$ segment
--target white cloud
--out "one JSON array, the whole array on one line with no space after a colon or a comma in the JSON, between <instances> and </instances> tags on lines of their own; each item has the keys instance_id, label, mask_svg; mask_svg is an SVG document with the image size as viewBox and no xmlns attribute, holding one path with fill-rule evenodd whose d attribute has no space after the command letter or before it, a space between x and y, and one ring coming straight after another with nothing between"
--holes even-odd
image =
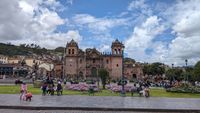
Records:
<instances>
[{"instance_id":1,"label":"white cloud","mask_svg":"<svg viewBox=\"0 0 200 113\"><path fill-rule=\"evenodd\" d=\"M135 0L131 2L128 7L128 10L131 10L141 8L147 8L149 6L146 5L144 0Z\"/></svg>"},{"instance_id":2,"label":"white cloud","mask_svg":"<svg viewBox=\"0 0 200 113\"><path fill-rule=\"evenodd\" d=\"M67 0L67 3L71 5L72 5L74 0Z\"/></svg>"},{"instance_id":3,"label":"white cloud","mask_svg":"<svg viewBox=\"0 0 200 113\"><path fill-rule=\"evenodd\" d=\"M59 11L59 9L63 7L58 1L54 0L19 0L21 1L15 0L10 1L6 0L2 0L0 6L0 41L9 42L16 44L25 43L34 43L38 44L42 47L53 48L60 46L64 46L67 42L73 38L79 42L82 38L77 30L70 30L66 33L55 32L58 26L65 24L65 23L67 19L63 19L58 15L57 11Z\"/></svg>"},{"instance_id":4,"label":"white cloud","mask_svg":"<svg viewBox=\"0 0 200 113\"><path fill-rule=\"evenodd\" d=\"M74 31L73 30L69 30L66 35L66 38L71 40L72 39L73 39L78 42L80 42L82 40L82 36L80 35L78 30Z\"/></svg>"},{"instance_id":5,"label":"white cloud","mask_svg":"<svg viewBox=\"0 0 200 113\"><path fill-rule=\"evenodd\" d=\"M178 1L173 7L169 9L167 13L172 13L169 17L172 22L173 25L172 26L173 31L176 35L176 38L173 40L172 41L169 46L169 56L172 60L172 62L176 62L178 66L179 65L184 65L184 60L188 58L189 64L195 64L198 58L199 61L200 57L200 49L199 51L200 43L200 11L200 6L199 8L200 1L198 0L189 0L187 1Z\"/></svg>"},{"instance_id":6,"label":"white cloud","mask_svg":"<svg viewBox=\"0 0 200 113\"><path fill-rule=\"evenodd\" d=\"M90 31L94 33L101 33L106 31L107 32L111 30L111 28L113 28L117 26L126 25L127 25L127 19L122 18L116 19L118 18L97 18L91 15L87 14L79 14L75 15L72 19L75 23L75 24L80 27L85 27L89 28Z\"/></svg>"},{"instance_id":7,"label":"white cloud","mask_svg":"<svg viewBox=\"0 0 200 113\"><path fill-rule=\"evenodd\" d=\"M195 64L200 58L200 50L199 52L200 42L200 6L199 8L200 1L198 0L176 1L171 7L163 7L167 10L164 12L159 12L159 15L163 16L165 21L162 21L162 25L160 23L160 19L154 17L154 20L151 15L150 17L148 12L155 11L155 9L151 10L152 8L148 6L144 0L137 1L133 1L129 4L128 11L139 11L143 15L147 14L148 18L141 26L135 26L133 33L128 39L125 43L126 45L126 49L130 56L137 59L141 61L146 61L153 62L158 61L166 63L170 65L173 63L176 65L185 65L185 59L188 59L190 65ZM162 33L164 27L161 26L164 25L164 26L172 29L172 32L175 37L170 43L164 42L152 41L156 36L158 34ZM145 49L151 49L154 51L150 55L145 53ZM159 6L160 8L163 6ZM159 4L162 5L164 4Z\"/></svg>"},{"instance_id":8,"label":"white cloud","mask_svg":"<svg viewBox=\"0 0 200 113\"><path fill-rule=\"evenodd\" d=\"M127 8L127 10L131 11L135 11L143 15L151 16L152 14L152 10L150 6L149 8L149 6L146 2L145 0L133 0L129 5Z\"/></svg>"},{"instance_id":9,"label":"white cloud","mask_svg":"<svg viewBox=\"0 0 200 113\"><path fill-rule=\"evenodd\" d=\"M111 51L111 46L110 45L102 44L99 48L100 52L106 52Z\"/></svg>"},{"instance_id":10,"label":"white cloud","mask_svg":"<svg viewBox=\"0 0 200 113\"><path fill-rule=\"evenodd\" d=\"M148 61L149 55L148 55L145 53L146 49L147 49L153 45L153 44L152 40L156 37L155 36L162 33L164 29L164 26L160 24L160 20L162 20L156 16L152 16L148 18L147 18L145 22L140 26L136 26L132 34L125 42L126 51L128 54L128 56L130 56L136 59L137 60L142 61L140 60L147 61Z\"/></svg>"},{"instance_id":11,"label":"white cloud","mask_svg":"<svg viewBox=\"0 0 200 113\"><path fill-rule=\"evenodd\" d=\"M82 37L79 33L79 31L75 30L70 30L66 33L61 33L45 34L47 35L42 34L38 35L41 37L39 38L38 39L38 40L30 38L28 38L20 40L14 40L10 42L17 44L21 44L22 42L25 43L30 43L28 44L34 43L39 45L43 47L47 47L51 49L56 48L54 47L65 46L67 45L65 44L73 39L77 42L80 43L82 39ZM43 36L43 37L41 40L40 38Z\"/></svg>"}]
</instances>

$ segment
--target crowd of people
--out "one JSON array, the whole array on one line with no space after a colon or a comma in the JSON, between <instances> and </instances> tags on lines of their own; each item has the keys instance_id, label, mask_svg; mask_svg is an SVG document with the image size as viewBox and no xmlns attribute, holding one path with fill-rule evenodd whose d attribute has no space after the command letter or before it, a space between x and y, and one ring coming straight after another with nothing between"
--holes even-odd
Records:
<instances>
[{"instance_id":1,"label":"crowd of people","mask_svg":"<svg viewBox=\"0 0 200 113\"><path fill-rule=\"evenodd\" d=\"M47 95L51 95L51 96L55 95L55 92L57 93L56 95L59 96L63 94L63 92L62 81L60 80L58 80L55 86L53 79L49 78L45 79L42 83L41 88L42 94L43 96ZM140 82L138 83L134 83L131 89L131 95L133 96L134 93L138 93L141 97L143 95L145 97L149 97L150 95L150 91L148 83L144 83ZM20 96L20 100L29 101L31 101L32 97L32 93L27 90L27 84L24 82L22 82L21 87L20 93L21 92ZM89 91L92 91L92 88L89 88Z\"/></svg>"},{"instance_id":2,"label":"crowd of people","mask_svg":"<svg viewBox=\"0 0 200 113\"><path fill-rule=\"evenodd\" d=\"M54 84L53 80L48 78L45 80L44 80L41 87L42 93L43 96L47 95L51 95L53 96L55 91L56 93L57 91L57 95L59 96L62 95L63 91L63 88L61 84L61 81L58 81L56 87ZM28 87L26 83L22 81L20 89L20 100L29 101L31 101L33 96L32 95L32 94L29 90L28 92Z\"/></svg>"},{"instance_id":3,"label":"crowd of people","mask_svg":"<svg viewBox=\"0 0 200 113\"><path fill-rule=\"evenodd\" d=\"M63 89L62 84L61 86L61 81L58 80L57 84L55 87L53 80L49 78L48 78L44 81L43 82L43 83L41 87L42 93L43 96L48 95L46 94L54 96L52 95L54 95L54 91L55 93L56 91L58 96L62 95Z\"/></svg>"},{"instance_id":4,"label":"crowd of people","mask_svg":"<svg viewBox=\"0 0 200 113\"><path fill-rule=\"evenodd\" d=\"M145 84L137 83L136 84L134 83L131 89L131 95L132 97L134 93L138 93L141 97L143 95L145 97L149 97L150 95L150 91L149 86Z\"/></svg>"}]
</instances>

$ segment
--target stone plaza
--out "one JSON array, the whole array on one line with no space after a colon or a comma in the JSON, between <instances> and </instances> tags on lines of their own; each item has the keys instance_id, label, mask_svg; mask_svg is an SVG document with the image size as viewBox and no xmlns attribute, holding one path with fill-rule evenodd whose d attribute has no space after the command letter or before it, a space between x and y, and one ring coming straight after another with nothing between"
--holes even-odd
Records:
<instances>
[{"instance_id":1,"label":"stone plaza","mask_svg":"<svg viewBox=\"0 0 200 113\"><path fill-rule=\"evenodd\" d=\"M112 96L114 97L108 96L74 96L70 95L64 96L47 96L35 95L33 96L33 100L30 102L24 101L20 101L19 99L19 95L13 94L6 95L2 94L0 96L0 109L10 109L12 112L12 109L25 110L59 110L68 110L88 111L92 111L113 112L118 111L135 112L196 112L200 112L200 99L194 98L170 98L152 97L148 98L138 97L118 97Z\"/></svg>"}]
</instances>

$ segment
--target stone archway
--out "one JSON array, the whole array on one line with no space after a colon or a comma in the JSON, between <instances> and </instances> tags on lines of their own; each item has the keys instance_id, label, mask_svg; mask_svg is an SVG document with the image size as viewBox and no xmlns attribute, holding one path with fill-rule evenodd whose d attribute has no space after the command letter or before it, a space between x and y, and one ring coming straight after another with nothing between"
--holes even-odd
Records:
<instances>
[{"instance_id":1,"label":"stone archway","mask_svg":"<svg viewBox=\"0 0 200 113\"><path fill-rule=\"evenodd\" d=\"M137 75L136 74L132 74L132 79L137 79Z\"/></svg>"}]
</instances>

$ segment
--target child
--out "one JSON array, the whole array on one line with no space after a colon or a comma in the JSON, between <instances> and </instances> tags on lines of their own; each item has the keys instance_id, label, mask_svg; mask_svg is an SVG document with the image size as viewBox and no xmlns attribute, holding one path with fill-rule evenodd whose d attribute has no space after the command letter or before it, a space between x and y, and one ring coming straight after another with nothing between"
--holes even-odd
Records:
<instances>
[{"instance_id":1,"label":"child","mask_svg":"<svg viewBox=\"0 0 200 113\"><path fill-rule=\"evenodd\" d=\"M22 85L21 83L21 87L20 94L21 92L20 99L21 100L25 100L25 95L27 92L27 86L25 82L24 81Z\"/></svg>"},{"instance_id":2,"label":"child","mask_svg":"<svg viewBox=\"0 0 200 113\"><path fill-rule=\"evenodd\" d=\"M31 101L32 97L32 93L30 92L29 92L27 94L26 92L25 98L26 96L26 101L30 100L28 101Z\"/></svg>"}]
</instances>

